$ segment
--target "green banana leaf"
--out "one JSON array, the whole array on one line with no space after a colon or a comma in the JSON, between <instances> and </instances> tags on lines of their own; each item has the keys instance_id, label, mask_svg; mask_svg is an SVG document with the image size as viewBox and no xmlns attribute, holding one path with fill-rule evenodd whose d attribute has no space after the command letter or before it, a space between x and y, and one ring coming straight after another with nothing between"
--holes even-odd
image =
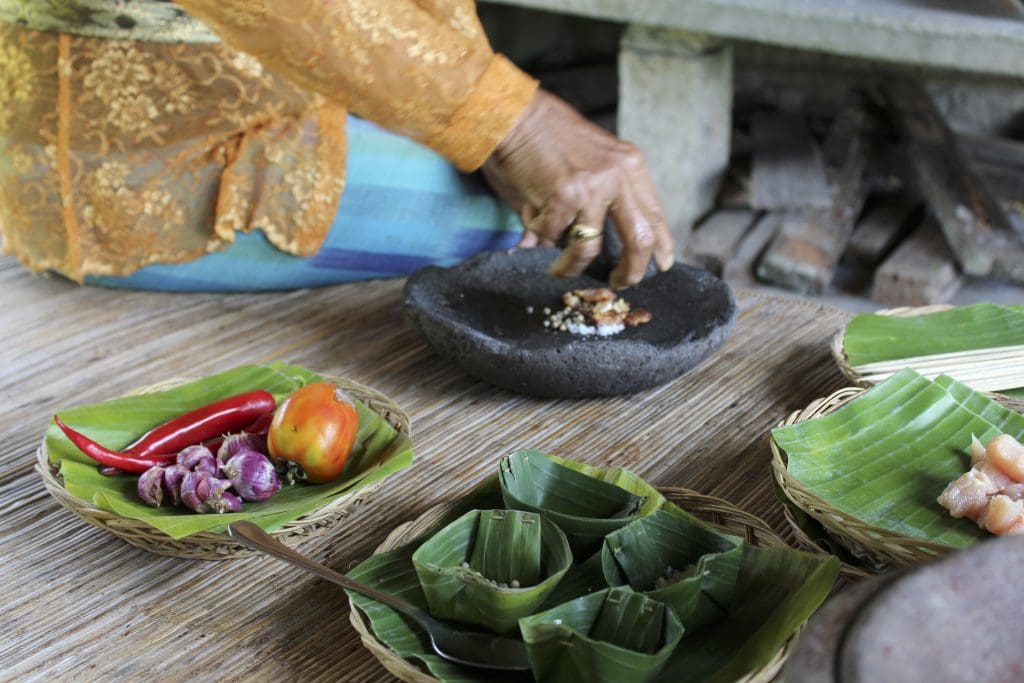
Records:
<instances>
[{"instance_id":1,"label":"green banana leaf","mask_svg":"<svg viewBox=\"0 0 1024 683\"><path fill-rule=\"evenodd\" d=\"M551 521L537 514L513 510L472 510L433 535L417 549L411 558L432 615L439 618L483 626L501 635L517 630L519 618L531 614L552 591L571 566L572 556L564 533Z\"/></svg>"},{"instance_id":2,"label":"green banana leaf","mask_svg":"<svg viewBox=\"0 0 1024 683\"><path fill-rule=\"evenodd\" d=\"M610 588L566 603L547 611L522 619L520 625L536 680L541 682L572 683L618 683L624 681L648 681L655 677L665 665L683 635L683 627L674 612L665 605L627 588Z\"/></svg>"},{"instance_id":3,"label":"green banana leaf","mask_svg":"<svg viewBox=\"0 0 1024 683\"><path fill-rule=\"evenodd\" d=\"M772 437L787 456L787 470L806 487L838 509L869 524L900 534L958 548L969 546L987 535L968 519L954 519L935 501L949 482L969 470L971 434L985 442L1001 432L1024 439L1024 417L945 375L931 381L907 368L828 415L773 430Z\"/></svg>"},{"instance_id":4,"label":"green banana leaf","mask_svg":"<svg viewBox=\"0 0 1024 683\"><path fill-rule=\"evenodd\" d=\"M1024 344L1024 306L1004 306L988 303L981 303L918 316L893 316L874 314L856 315L846 327L844 335L844 350L851 365L856 366L874 362L959 351Z\"/></svg>"},{"instance_id":5,"label":"green banana leaf","mask_svg":"<svg viewBox=\"0 0 1024 683\"><path fill-rule=\"evenodd\" d=\"M672 608L688 634L711 622L723 617L731 601L742 557L741 539L717 532L687 516L661 510L637 520L611 533L605 538L601 553L603 576L610 586L629 585L632 589ZM688 567L692 568L692 575L664 586L658 586L658 580L665 580L667 571L681 571Z\"/></svg>"},{"instance_id":6,"label":"green banana leaf","mask_svg":"<svg viewBox=\"0 0 1024 683\"><path fill-rule=\"evenodd\" d=\"M659 679L687 683L701 681L732 681L768 663L781 647L826 598L837 576L839 564L835 558L825 559L787 548L763 552L745 545L732 598L722 600L727 606L727 616L680 640ZM459 501L435 526L397 549L369 557L349 572L349 576L425 609L430 609L412 562L412 554L428 538L470 510L498 507L503 501L497 477L490 477ZM529 676L484 672L453 664L435 655L425 634L415 624L388 607L358 594L348 593L353 603L366 617L375 636L399 656L420 663L433 677L456 683L475 681L497 682L534 680ZM602 576L600 552L574 564L539 611L551 609L564 602L608 588ZM623 475L604 473L591 466L585 470L614 479ZM636 480L648 486L642 479L625 477L628 486L640 488ZM559 463L579 464L558 458Z\"/></svg>"},{"instance_id":7,"label":"green banana leaf","mask_svg":"<svg viewBox=\"0 0 1024 683\"><path fill-rule=\"evenodd\" d=\"M639 477L620 469L604 470L586 466L532 450L524 450L504 456L499 465L499 478L506 507L541 513L553 521L565 532L575 553L585 557L598 548L605 535L637 518L655 512L665 499Z\"/></svg>"},{"instance_id":8,"label":"green banana leaf","mask_svg":"<svg viewBox=\"0 0 1024 683\"><path fill-rule=\"evenodd\" d=\"M583 560L576 559L567 573L537 611L543 611L577 598L608 588L609 584L605 579L602 567L602 555L600 550Z\"/></svg>"},{"instance_id":9,"label":"green banana leaf","mask_svg":"<svg viewBox=\"0 0 1024 683\"><path fill-rule=\"evenodd\" d=\"M244 519L252 521L268 531L273 531L339 497L349 495L410 465L412 461L412 442L360 402L356 400L359 422L356 445L341 477L333 482L315 485L302 483L284 487L266 502L244 502L241 512L220 514L196 514L184 508L147 506L137 498L135 476L107 477L99 474L95 462L78 450L52 421L45 434L49 461L59 466L65 487L70 494L99 508L126 517L141 520L177 539L204 531L225 533L228 523ZM67 424L108 447L120 449L154 426L197 407L238 393L263 388L280 399L301 386L324 378L303 368L279 363L239 367L157 393L125 397L96 404L61 409L57 412Z\"/></svg>"},{"instance_id":10,"label":"green banana leaf","mask_svg":"<svg viewBox=\"0 0 1024 683\"><path fill-rule=\"evenodd\" d=\"M371 556L349 571L347 576L397 597L428 612L429 606L412 561L413 554L424 542L453 521L475 509L492 509L502 507L502 498L496 475L482 482L454 505L435 525L394 550ZM419 626L398 612L361 594L345 591L351 601L368 619L377 638L401 657L417 661L434 676L449 683L524 683L533 679L529 674L507 673L493 671L484 673L478 670L457 665L437 655L432 648L429 637Z\"/></svg>"},{"instance_id":11,"label":"green banana leaf","mask_svg":"<svg viewBox=\"0 0 1024 683\"><path fill-rule=\"evenodd\" d=\"M839 574L839 560L834 557L825 558L784 547L764 549L744 544L739 574L727 618L708 625L689 637L684 637L664 668L659 680L681 683L730 683L769 663L787 641L827 598Z\"/></svg>"}]
</instances>

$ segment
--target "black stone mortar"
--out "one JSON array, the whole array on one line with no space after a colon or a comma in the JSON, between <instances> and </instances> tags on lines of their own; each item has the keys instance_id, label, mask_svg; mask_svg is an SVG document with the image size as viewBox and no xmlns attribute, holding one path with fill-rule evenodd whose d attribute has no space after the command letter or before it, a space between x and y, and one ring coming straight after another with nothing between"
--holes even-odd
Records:
<instances>
[{"instance_id":1,"label":"black stone mortar","mask_svg":"<svg viewBox=\"0 0 1024 683\"><path fill-rule=\"evenodd\" d=\"M604 258L580 278L553 278L547 272L559 252L551 247L482 253L451 268L428 266L409 277L405 289L405 310L408 320L429 346L473 376L500 387L533 396L567 398L629 394L665 384L698 365L720 347L734 327L737 309L732 293L724 283L706 271L678 263L666 272L648 275L640 284L617 292L634 308L645 308L653 314L650 322L607 337L578 335L544 328L543 308L561 309L561 296L566 290L606 286L612 260Z\"/></svg>"}]
</instances>

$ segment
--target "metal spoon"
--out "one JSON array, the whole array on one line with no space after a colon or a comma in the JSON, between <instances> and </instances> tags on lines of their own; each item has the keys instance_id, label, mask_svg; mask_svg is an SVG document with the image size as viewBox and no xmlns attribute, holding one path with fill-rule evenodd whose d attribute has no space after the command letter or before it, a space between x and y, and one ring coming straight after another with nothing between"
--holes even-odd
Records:
<instances>
[{"instance_id":1,"label":"metal spoon","mask_svg":"<svg viewBox=\"0 0 1024 683\"><path fill-rule=\"evenodd\" d=\"M231 537L252 548L307 570L325 579L391 607L416 621L430 636L432 646L438 655L455 663L478 668L497 670L526 671L531 669L524 642L511 638L454 628L432 617L422 609L359 583L295 551L272 537L255 524L247 521L239 521L230 524L228 530Z\"/></svg>"}]
</instances>

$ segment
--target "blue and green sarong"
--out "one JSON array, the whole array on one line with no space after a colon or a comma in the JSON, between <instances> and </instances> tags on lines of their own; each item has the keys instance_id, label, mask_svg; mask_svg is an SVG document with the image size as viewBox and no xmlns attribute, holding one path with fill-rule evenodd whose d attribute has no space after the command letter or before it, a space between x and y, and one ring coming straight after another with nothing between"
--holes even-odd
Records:
<instances>
[{"instance_id":1,"label":"blue and green sarong","mask_svg":"<svg viewBox=\"0 0 1024 683\"><path fill-rule=\"evenodd\" d=\"M345 187L334 222L319 252L311 257L294 256L277 250L259 230L237 234L235 242L228 248L187 263L150 265L128 276L87 276L85 283L111 287L168 291L246 291L281 290L323 286L361 280L405 276L427 265L452 265L484 250L511 248L523 232L517 215L493 195L479 175L463 175L443 157L422 145L388 132L371 123L349 116L347 122L348 153Z\"/></svg>"}]
</instances>

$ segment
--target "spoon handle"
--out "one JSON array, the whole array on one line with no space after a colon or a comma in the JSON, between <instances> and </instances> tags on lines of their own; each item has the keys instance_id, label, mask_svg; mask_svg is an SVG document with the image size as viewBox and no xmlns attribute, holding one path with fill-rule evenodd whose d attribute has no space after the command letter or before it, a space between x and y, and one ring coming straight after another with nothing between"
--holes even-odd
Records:
<instances>
[{"instance_id":1,"label":"spoon handle","mask_svg":"<svg viewBox=\"0 0 1024 683\"><path fill-rule=\"evenodd\" d=\"M230 536L250 547L311 572L327 580L384 604L418 621L428 629L434 620L417 607L360 583L301 554L273 538L258 526L248 521L238 521L230 524L228 528Z\"/></svg>"}]
</instances>

